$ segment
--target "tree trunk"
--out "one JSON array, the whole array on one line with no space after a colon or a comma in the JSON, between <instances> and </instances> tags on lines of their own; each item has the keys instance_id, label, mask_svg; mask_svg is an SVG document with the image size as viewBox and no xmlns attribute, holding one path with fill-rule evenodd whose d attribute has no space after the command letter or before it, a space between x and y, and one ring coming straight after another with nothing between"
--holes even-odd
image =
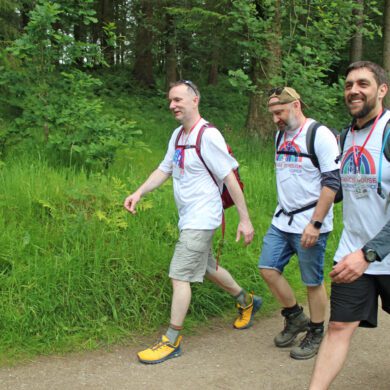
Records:
<instances>
[{"instance_id":1,"label":"tree trunk","mask_svg":"<svg viewBox=\"0 0 390 390\"><path fill-rule=\"evenodd\" d=\"M268 52L269 54L265 60L253 59L252 76L252 80L256 87L257 92L251 94L246 123L246 129L250 134L259 136L262 140L268 140L274 137L274 126L271 115L269 113L267 108L268 96L266 92L271 88L270 79L275 76L280 74L281 70L281 48L280 44L281 40L281 0L274 0L275 12L273 17L272 30L275 37L268 44Z\"/></svg>"},{"instance_id":2,"label":"tree trunk","mask_svg":"<svg viewBox=\"0 0 390 390\"><path fill-rule=\"evenodd\" d=\"M101 6L100 1L96 1L94 5L94 7L96 14L97 23L92 24L91 27L91 37L92 43L97 44L98 44L99 40L100 32L102 27L101 24L102 17L101 16Z\"/></svg>"},{"instance_id":3,"label":"tree trunk","mask_svg":"<svg viewBox=\"0 0 390 390\"><path fill-rule=\"evenodd\" d=\"M116 32L117 36L115 52L115 63L118 65L123 65L125 58L125 41L127 34L127 21L129 17L129 6L126 4L127 0L123 0L119 1L114 1L114 18L116 25Z\"/></svg>"},{"instance_id":4,"label":"tree trunk","mask_svg":"<svg viewBox=\"0 0 390 390\"><path fill-rule=\"evenodd\" d=\"M210 65L209 71L208 82L209 85L217 85L218 83L218 62L212 62Z\"/></svg>"},{"instance_id":5,"label":"tree trunk","mask_svg":"<svg viewBox=\"0 0 390 390\"><path fill-rule=\"evenodd\" d=\"M155 83L153 72L153 56L152 52L153 38L151 27L152 27L153 9L153 3L149 0L140 0L140 8L137 16L137 27L135 43L135 60L133 72L135 78L142 84L149 87L154 87Z\"/></svg>"},{"instance_id":6,"label":"tree trunk","mask_svg":"<svg viewBox=\"0 0 390 390\"><path fill-rule=\"evenodd\" d=\"M86 40L86 32L85 25L80 23L75 23L73 30L74 30L74 37L77 42L85 42ZM83 60L83 56L82 58L81 56L77 58L76 63L76 64L79 69L81 69L83 66L84 61Z\"/></svg>"},{"instance_id":7,"label":"tree trunk","mask_svg":"<svg viewBox=\"0 0 390 390\"><path fill-rule=\"evenodd\" d=\"M165 19L166 19L165 40L165 65L166 85L167 90L170 84L171 83L177 81L177 68L176 45L175 30L174 19L171 15L167 13Z\"/></svg>"},{"instance_id":8,"label":"tree trunk","mask_svg":"<svg viewBox=\"0 0 390 390\"><path fill-rule=\"evenodd\" d=\"M108 41L108 38L103 28L102 28L101 33L101 46L103 51L106 62L110 65L115 65L115 54L114 47L111 46ZM102 20L102 27L107 26L108 25L114 22L114 9L113 0L102 0L102 10L101 14Z\"/></svg>"},{"instance_id":9,"label":"tree trunk","mask_svg":"<svg viewBox=\"0 0 390 390\"><path fill-rule=\"evenodd\" d=\"M20 31L22 32L29 22L30 18L29 17L29 12L34 8L35 4L31 1L29 2L21 2L19 10L20 12Z\"/></svg>"},{"instance_id":10,"label":"tree trunk","mask_svg":"<svg viewBox=\"0 0 390 390\"><path fill-rule=\"evenodd\" d=\"M385 0L384 18L384 22L383 27L384 32L383 61L383 66L390 79L390 0ZM384 102L385 107L390 108L390 91L388 91L387 95Z\"/></svg>"},{"instance_id":11,"label":"tree trunk","mask_svg":"<svg viewBox=\"0 0 390 390\"><path fill-rule=\"evenodd\" d=\"M360 5L359 9L355 9L353 13L354 13L356 22L356 31L352 38L351 42L350 51L350 63L356 62L361 60L363 56L363 39L362 35L363 21L363 12L364 0L354 0L359 5Z\"/></svg>"},{"instance_id":12,"label":"tree trunk","mask_svg":"<svg viewBox=\"0 0 390 390\"><path fill-rule=\"evenodd\" d=\"M219 62L218 45L216 44L211 47L213 47L211 55L211 61L209 71L208 80L208 84L211 85L217 85L218 81L218 66Z\"/></svg>"},{"instance_id":13,"label":"tree trunk","mask_svg":"<svg viewBox=\"0 0 390 390\"><path fill-rule=\"evenodd\" d=\"M274 135L274 126L272 120L272 118L268 112L267 107L268 95L263 92L269 90L269 84L264 74L264 69L259 64L255 64L254 66L252 78L257 88L257 91L251 94L249 104L247 118L245 127L249 134L257 136L264 140L272 139Z\"/></svg>"},{"instance_id":14,"label":"tree trunk","mask_svg":"<svg viewBox=\"0 0 390 390\"><path fill-rule=\"evenodd\" d=\"M216 20L212 25L212 26L209 30L210 37L209 38L210 46L209 58L208 83L210 85L218 85L218 77L219 65L221 60L220 55L221 50L223 46L221 43L223 40L222 26L220 21ZM207 0L205 3L205 7L207 10L221 14L228 14L230 7L228 3L214 0Z\"/></svg>"}]
</instances>

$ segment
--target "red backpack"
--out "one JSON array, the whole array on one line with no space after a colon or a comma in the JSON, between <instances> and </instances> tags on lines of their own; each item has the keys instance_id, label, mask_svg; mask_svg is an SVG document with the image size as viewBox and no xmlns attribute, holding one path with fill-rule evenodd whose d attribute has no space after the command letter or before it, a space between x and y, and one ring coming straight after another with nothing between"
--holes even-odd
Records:
<instances>
[{"instance_id":1,"label":"red backpack","mask_svg":"<svg viewBox=\"0 0 390 390\"><path fill-rule=\"evenodd\" d=\"M215 128L215 126L209 123L205 123L199 131L195 145L187 145L186 148L195 148L196 151L200 159L204 165L213 180L217 186L219 189L219 187L215 178L205 162L201 154L201 142L204 131L208 128ZM225 209L229 208L234 205L234 202L230 195L230 194L225 184L223 184L223 190L222 188L221 197L224 210ZM238 168L233 170L233 171L240 187L243 192L244 184L241 179ZM177 148L179 139L184 131L182 127L177 136L175 143L175 149ZM230 155L233 157L235 157L231 148L227 143L227 148Z\"/></svg>"}]
</instances>

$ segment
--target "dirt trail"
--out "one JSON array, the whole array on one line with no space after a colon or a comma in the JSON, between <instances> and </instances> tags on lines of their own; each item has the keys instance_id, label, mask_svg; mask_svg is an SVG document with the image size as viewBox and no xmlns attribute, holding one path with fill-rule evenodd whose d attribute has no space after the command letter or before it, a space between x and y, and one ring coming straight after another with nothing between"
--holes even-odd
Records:
<instances>
[{"instance_id":1,"label":"dirt trail","mask_svg":"<svg viewBox=\"0 0 390 390\"><path fill-rule=\"evenodd\" d=\"M138 363L135 353L145 345L115 348L111 351L101 351L38 358L30 363L8 368L0 368L0 390L64 390L93 389L99 390L146 389L150 390L167 388L176 390L209 389L301 389L307 389L314 359L307 361L295 361L289 357L289 349L278 349L273 346L273 337L280 329L282 325L281 317L276 314L268 318L259 317L251 329L243 331L235 330L225 324L195 335L185 337L183 346L184 352L180 358L173 359L162 364L149 366ZM378 390L390 390L390 316L381 312L378 329L359 329L355 335L347 364L331 389Z\"/></svg>"}]
</instances>

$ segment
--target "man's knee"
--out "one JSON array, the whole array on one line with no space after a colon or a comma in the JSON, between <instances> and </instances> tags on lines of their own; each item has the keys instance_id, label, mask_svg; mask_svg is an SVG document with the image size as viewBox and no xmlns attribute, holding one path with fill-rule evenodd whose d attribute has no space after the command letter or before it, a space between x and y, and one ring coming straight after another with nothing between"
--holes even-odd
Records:
<instances>
[{"instance_id":1,"label":"man's knee","mask_svg":"<svg viewBox=\"0 0 390 390\"><path fill-rule=\"evenodd\" d=\"M328 337L331 338L335 337L338 338L350 338L358 326L360 322L344 322L330 321L328 325L328 331L327 329Z\"/></svg>"},{"instance_id":2,"label":"man's knee","mask_svg":"<svg viewBox=\"0 0 390 390\"><path fill-rule=\"evenodd\" d=\"M218 280L227 276L231 276L231 274L224 268L219 265L218 266L207 266L206 270L205 277L211 281Z\"/></svg>"},{"instance_id":3,"label":"man's knee","mask_svg":"<svg viewBox=\"0 0 390 390\"><path fill-rule=\"evenodd\" d=\"M307 293L314 296L318 294L318 293L322 293L326 295L326 289L324 284L323 282L320 284L315 286L311 285L310 286L306 286L307 290Z\"/></svg>"},{"instance_id":4,"label":"man's knee","mask_svg":"<svg viewBox=\"0 0 390 390\"><path fill-rule=\"evenodd\" d=\"M190 282L176 279L171 278L171 281L173 289L187 288L190 287Z\"/></svg>"},{"instance_id":5,"label":"man's knee","mask_svg":"<svg viewBox=\"0 0 390 390\"><path fill-rule=\"evenodd\" d=\"M274 283L280 276L280 272L273 269L261 268L259 270L260 274L264 280L268 283Z\"/></svg>"}]
</instances>

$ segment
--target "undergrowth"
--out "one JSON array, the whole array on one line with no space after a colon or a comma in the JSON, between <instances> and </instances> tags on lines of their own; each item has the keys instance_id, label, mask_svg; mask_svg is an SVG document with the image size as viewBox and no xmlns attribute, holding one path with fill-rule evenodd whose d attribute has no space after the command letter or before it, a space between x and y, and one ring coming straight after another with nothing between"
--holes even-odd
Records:
<instances>
[{"instance_id":1,"label":"undergrowth","mask_svg":"<svg viewBox=\"0 0 390 390\"><path fill-rule=\"evenodd\" d=\"M112 165L106 170L89 171L53 164L34 151L19 151L17 155L10 153L0 166L0 339L0 363L9 364L29 356L95 348L136 339L142 335L150 335L169 322L171 287L167 274L177 235L177 215L170 181L143 199L134 217L123 209L123 199L142 183L163 157L173 128L178 125L171 118L164 95L130 96L123 93L117 99L106 102L107 110L137 123L137 128L143 131L142 140L149 148L123 148L118 152ZM253 243L247 247L234 241L238 218L234 207L226 212L227 228L221 263L245 289L264 296L263 316L274 311L279 307L258 274L257 264L263 237L270 223L276 204L275 181L273 167L273 147L243 136L244 106L243 96L228 94L223 86L221 91L206 88L202 101L204 117L220 127L240 163L240 172L245 184L245 194L256 234ZM194 285L192 303L185 323L187 332L214 317L233 317L234 299L208 281L201 285ZM285 271L300 301L305 301L305 290L301 282L296 262L292 261ZM329 239L326 261L326 274L330 269L340 230L340 210L336 208L336 230ZM218 231L215 243L221 237Z\"/></svg>"}]
</instances>

